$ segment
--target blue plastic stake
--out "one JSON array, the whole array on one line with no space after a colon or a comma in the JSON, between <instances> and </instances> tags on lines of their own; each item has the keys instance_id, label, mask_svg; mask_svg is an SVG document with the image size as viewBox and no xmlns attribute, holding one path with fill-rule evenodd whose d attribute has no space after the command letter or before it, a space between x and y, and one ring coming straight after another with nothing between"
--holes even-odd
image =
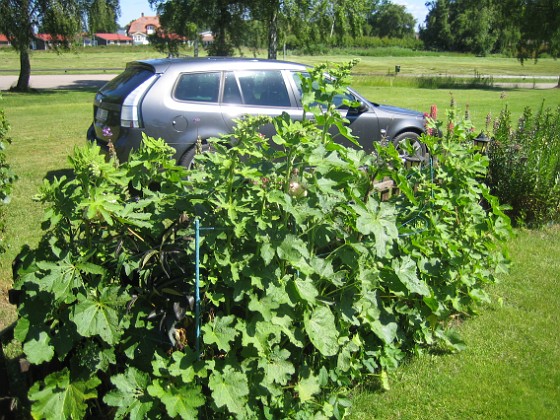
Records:
<instances>
[{"instance_id":1,"label":"blue plastic stake","mask_svg":"<svg viewBox=\"0 0 560 420\"><path fill-rule=\"evenodd\" d=\"M199 220L197 217L195 220L195 311L196 345L196 353L198 358L200 355L200 289L200 255L199 251L200 245L200 227Z\"/></svg>"}]
</instances>

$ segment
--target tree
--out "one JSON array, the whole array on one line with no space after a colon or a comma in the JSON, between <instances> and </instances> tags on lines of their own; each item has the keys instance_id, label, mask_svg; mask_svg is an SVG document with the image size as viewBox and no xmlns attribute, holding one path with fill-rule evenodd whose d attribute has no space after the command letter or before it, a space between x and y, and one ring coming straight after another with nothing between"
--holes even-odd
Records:
<instances>
[{"instance_id":1,"label":"tree","mask_svg":"<svg viewBox=\"0 0 560 420\"><path fill-rule=\"evenodd\" d=\"M160 15L160 20L166 31L188 36L183 29L188 25L193 24L198 28L210 28L216 40L208 52L213 55L231 55L233 46L238 47L243 43L251 45L259 45L261 41L255 42L247 39L248 36L261 36L265 32L269 58L276 58L279 40L289 34L297 36L301 42L301 34L306 41L332 41L335 37L340 43L346 35L358 36L362 33L370 5L378 0L228 0L151 0L151 4L155 5Z\"/></svg>"},{"instance_id":2,"label":"tree","mask_svg":"<svg viewBox=\"0 0 560 420\"><path fill-rule=\"evenodd\" d=\"M420 27L420 38L428 49L441 50L449 50L452 44L452 39L453 39L450 22L449 23L450 11L448 0L437 0L426 3L428 9L428 13L425 20L425 26Z\"/></svg>"},{"instance_id":3,"label":"tree","mask_svg":"<svg viewBox=\"0 0 560 420\"><path fill-rule=\"evenodd\" d=\"M394 4L387 0L384 0L368 18L368 22L371 27L371 35L380 37L399 38L412 37L415 33L415 29L416 21L413 15L407 12L405 6Z\"/></svg>"},{"instance_id":4,"label":"tree","mask_svg":"<svg viewBox=\"0 0 560 420\"><path fill-rule=\"evenodd\" d=\"M368 9L369 0L317 0L313 6L313 12L315 19L311 22L318 24L322 40L331 42L336 41L341 45L345 36L351 36L356 37L362 35L366 20L366 16Z\"/></svg>"},{"instance_id":5,"label":"tree","mask_svg":"<svg viewBox=\"0 0 560 420\"><path fill-rule=\"evenodd\" d=\"M284 1L280 0L272 0L265 2L256 0L252 5L252 16L256 19L261 20L265 25L267 29L267 35L268 57L270 59L277 59L279 28L279 19L283 9L286 5Z\"/></svg>"},{"instance_id":6,"label":"tree","mask_svg":"<svg viewBox=\"0 0 560 420\"><path fill-rule=\"evenodd\" d=\"M214 43L208 48L208 54L216 56L232 56L234 47L240 47L247 24L246 18L250 9L251 0L150 0L151 4L156 7L160 16L160 21L166 32L172 32L179 35L193 37L193 32L197 32L201 28L209 28L214 35Z\"/></svg>"},{"instance_id":7,"label":"tree","mask_svg":"<svg viewBox=\"0 0 560 420\"><path fill-rule=\"evenodd\" d=\"M6 35L20 56L20 72L15 90L20 91L27 91L29 87L29 81L31 72L30 57L30 46L34 38L34 35L38 28L51 36L52 47L57 50L69 49L76 37L82 30L82 18L88 10L89 2L78 0L0 0L0 32ZM110 0L114 4L118 4L118 0Z\"/></svg>"},{"instance_id":8,"label":"tree","mask_svg":"<svg viewBox=\"0 0 560 420\"><path fill-rule=\"evenodd\" d=\"M498 24L502 19L505 21L510 20L505 17L500 15L498 6L495 0L480 0L475 3L468 1L456 1L451 4L450 13L450 25L453 29L453 40L452 49L458 51L471 52L477 55L485 56L495 51L500 33Z\"/></svg>"},{"instance_id":9,"label":"tree","mask_svg":"<svg viewBox=\"0 0 560 420\"><path fill-rule=\"evenodd\" d=\"M560 56L560 0L521 0L520 9L521 13L520 26L520 38L517 51L518 57L522 62L526 59L531 58L537 60L544 52L556 58Z\"/></svg>"},{"instance_id":10,"label":"tree","mask_svg":"<svg viewBox=\"0 0 560 420\"><path fill-rule=\"evenodd\" d=\"M118 29L117 18L120 13L119 0L92 0L87 9L87 25L89 33L93 34L100 32L109 33L114 32Z\"/></svg>"}]
</instances>

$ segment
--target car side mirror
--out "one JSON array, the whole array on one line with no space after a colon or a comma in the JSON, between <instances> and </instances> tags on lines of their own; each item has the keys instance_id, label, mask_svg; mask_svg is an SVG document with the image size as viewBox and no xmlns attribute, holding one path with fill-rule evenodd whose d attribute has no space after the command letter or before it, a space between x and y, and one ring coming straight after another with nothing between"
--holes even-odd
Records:
<instances>
[{"instance_id":1,"label":"car side mirror","mask_svg":"<svg viewBox=\"0 0 560 420\"><path fill-rule=\"evenodd\" d=\"M359 115L365 112L368 108L365 102L361 101L357 101L354 105L356 105L349 108L348 113L352 115Z\"/></svg>"}]
</instances>

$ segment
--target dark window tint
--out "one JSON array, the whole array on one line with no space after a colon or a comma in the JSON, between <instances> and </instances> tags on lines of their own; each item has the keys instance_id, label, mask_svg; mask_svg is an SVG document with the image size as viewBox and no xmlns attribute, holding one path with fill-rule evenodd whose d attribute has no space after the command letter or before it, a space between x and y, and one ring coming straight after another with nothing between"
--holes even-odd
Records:
<instances>
[{"instance_id":1,"label":"dark window tint","mask_svg":"<svg viewBox=\"0 0 560 420\"><path fill-rule=\"evenodd\" d=\"M234 104L239 104L243 103L240 92L238 84L233 72L225 72L224 88L223 99L223 103Z\"/></svg>"},{"instance_id":2,"label":"dark window tint","mask_svg":"<svg viewBox=\"0 0 560 420\"><path fill-rule=\"evenodd\" d=\"M129 67L122 73L104 85L100 91L104 98L110 102L115 102L122 103L125 97L150 77L154 75L155 72L145 67L132 66Z\"/></svg>"},{"instance_id":3,"label":"dark window tint","mask_svg":"<svg viewBox=\"0 0 560 420\"><path fill-rule=\"evenodd\" d=\"M220 73L216 72L214 73L190 73L181 75L175 89L174 97L179 100L203 102L217 102L218 98L220 83Z\"/></svg>"},{"instance_id":4,"label":"dark window tint","mask_svg":"<svg viewBox=\"0 0 560 420\"><path fill-rule=\"evenodd\" d=\"M243 71L237 73L245 105L258 105L284 107L291 107L289 95L285 85L281 71Z\"/></svg>"}]
</instances>

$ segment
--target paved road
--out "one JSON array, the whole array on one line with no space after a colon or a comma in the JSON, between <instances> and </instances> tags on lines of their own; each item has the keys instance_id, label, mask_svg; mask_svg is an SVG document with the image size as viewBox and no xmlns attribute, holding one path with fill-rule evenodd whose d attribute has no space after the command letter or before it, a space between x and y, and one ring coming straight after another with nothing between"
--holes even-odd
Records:
<instances>
[{"instance_id":1,"label":"paved road","mask_svg":"<svg viewBox=\"0 0 560 420\"><path fill-rule=\"evenodd\" d=\"M32 75L30 79L30 84L31 88L40 89L68 89L91 88L99 88L109 80L116 76L116 74L97 74L93 75L79 74L70 74L68 75ZM494 82L494 87L511 88L538 89L546 89L555 88L559 82L543 82L535 83L520 83ZM0 76L0 90L7 90L17 83L17 76Z\"/></svg>"},{"instance_id":2,"label":"paved road","mask_svg":"<svg viewBox=\"0 0 560 420\"><path fill-rule=\"evenodd\" d=\"M30 79L30 87L37 89L67 89L90 88L99 88L109 80L115 77L117 74L100 74L90 75L72 74L70 75L32 75ZM9 88L17 83L18 76L0 76L0 90L8 90Z\"/></svg>"}]
</instances>

